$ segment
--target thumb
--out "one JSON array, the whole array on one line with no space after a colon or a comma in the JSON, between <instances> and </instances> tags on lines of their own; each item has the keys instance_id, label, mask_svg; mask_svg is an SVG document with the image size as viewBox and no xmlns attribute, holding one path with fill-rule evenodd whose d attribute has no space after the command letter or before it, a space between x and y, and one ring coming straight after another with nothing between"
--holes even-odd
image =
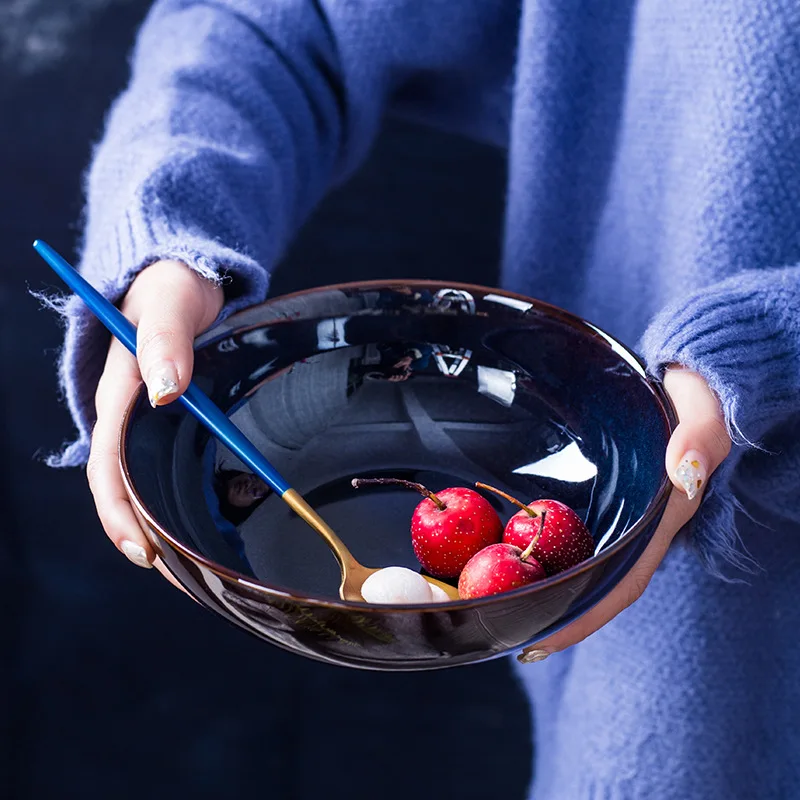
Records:
<instances>
[{"instance_id":1,"label":"thumb","mask_svg":"<svg viewBox=\"0 0 800 800\"><path fill-rule=\"evenodd\" d=\"M193 345L195 336L211 324L216 318L222 306L223 290L179 262L163 261L150 266L137 277L126 298L133 319L138 320L137 333L137 357L141 374L146 385L150 402L154 406L172 401L185 391L191 379L194 358Z\"/></svg>"},{"instance_id":2,"label":"thumb","mask_svg":"<svg viewBox=\"0 0 800 800\"><path fill-rule=\"evenodd\" d=\"M664 386L675 407L679 421L667 447L666 458L666 468L674 485L692 501L699 498L704 491L709 477L729 454L731 447L731 441L718 398L699 374L686 369L671 368L665 373Z\"/></svg>"}]
</instances>

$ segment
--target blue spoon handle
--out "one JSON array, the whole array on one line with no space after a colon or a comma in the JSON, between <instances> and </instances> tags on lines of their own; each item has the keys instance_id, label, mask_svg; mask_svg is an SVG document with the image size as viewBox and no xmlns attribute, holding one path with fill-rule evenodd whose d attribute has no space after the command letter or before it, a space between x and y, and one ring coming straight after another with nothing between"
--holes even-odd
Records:
<instances>
[{"instance_id":1,"label":"blue spoon handle","mask_svg":"<svg viewBox=\"0 0 800 800\"><path fill-rule=\"evenodd\" d=\"M281 496L290 491L290 486L249 440L224 414L199 387L192 382L178 400L239 458ZM136 327L116 308L107 300L52 248L38 239L33 245L34 249L70 288L85 302L88 307L106 327L132 354L136 355Z\"/></svg>"}]
</instances>

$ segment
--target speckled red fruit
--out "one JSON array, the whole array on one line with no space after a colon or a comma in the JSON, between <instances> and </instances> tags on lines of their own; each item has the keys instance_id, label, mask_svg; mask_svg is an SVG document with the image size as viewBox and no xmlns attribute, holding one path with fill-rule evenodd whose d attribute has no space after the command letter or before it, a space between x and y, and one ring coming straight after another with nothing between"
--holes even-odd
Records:
<instances>
[{"instance_id":1,"label":"speckled red fruit","mask_svg":"<svg viewBox=\"0 0 800 800\"><path fill-rule=\"evenodd\" d=\"M446 579L458 577L465 565L475 554L488 545L500 542L503 532L502 523L491 504L482 496L469 488L455 487L436 492L436 497L446 508L440 509L432 499L423 499L412 514L411 536L414 552L422 567L433 576Z\"/></svg>"},{"instance_id":2,"label":"speckled red fruit","mask_svg":"<svg viewBox=\"0 0 800 800\"><path fill-rule=\"evenodd\" d=\"M472 599L501 593L534 583L547 577L545 570L533 556L525 553L518 547L503 542L486 547L471 558L462 571L459 579L458 590L460 599Z\"/></svg>"},{"instance_id":3,"label":"speckled red fruit","mask_svg":"<svg viewBox=\"0 0 800 800\"><path fill-rule=\"evenodd\" d=\"M411 519L411 538L414 551L422 567L433 576L444 579L457 578L464 566L471 557L487 545L501 542L503 525L491 504L482 496L473 490L465 487L447 488L435 494L421 484L397 478L353 478L352 487L397 485L420 492L425 498L416 508Z\"/></svg>"},{"instance_id":4,"label":"speckled red fruit","mask_svg":"<svg viewBox=\"0 0 800 800\"><path fill-rule=\"evenodd\" d=\"M594 552L594 542L586 526L576 512L566 505L553 499L541 499L528 504L528 508L537 515L533 517L527 510L521 510L509 519L503 534L503 542L525 549L536 535L541 533L531 553L544 568L548 575L554 575L578 564L591 557ZM546 513L543 527L541 517L542 512Z\"/></svg>"}]
</instances>

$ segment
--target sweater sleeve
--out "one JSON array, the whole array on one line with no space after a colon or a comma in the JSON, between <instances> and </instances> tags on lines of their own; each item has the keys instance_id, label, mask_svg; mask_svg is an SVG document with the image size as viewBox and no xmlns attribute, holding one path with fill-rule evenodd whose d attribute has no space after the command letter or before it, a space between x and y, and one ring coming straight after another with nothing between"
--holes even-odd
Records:
<instances>
[{"instance_id":1,"label":"sweater sleeve","mask_svg":"<svg viewBox=\"0 0 800 800\"><path fill-rule=\"evenodd\" d=\"M385 111L392 110L484 139L496 140L503 113L493 106L513 55L514 5L481 0L454 17L450 0L381 0L159 0L153 7L136 41L129 86L113 105L87 177L87 205L80 269L110 300L118 302L139 270L160 259L176 259L226 288L224 316L265 298L269 275L290 240L328 188L346 178L364 160ZM64 316L67 328L60 366L61 387L78 430L78 439L49 461L56 466L78 465L86 461L94 418L93 397L103 366L109 337L76 297L52 303Z\"/></svg>"},{"instance_id":2,"label":"sweater sleeve","mask_svg":"<svg viewBox=\"0 0 800 800\"><path fill-rule=\"evenodd\" d=\"M652 372L660 377L668 364L680 364L701 374L719 397L734 445L728 460L713 474L703 504L690 524L688 535L707 567L719 575L725 563L747 568L749 560L736 531L735 516L743 501L749 510L760 505L773 513L800 523L800 436L800 266L777 269L744 271L728 279L698 291L663 310L648 327L640 348Z\"/></svg>"}]
</instances>

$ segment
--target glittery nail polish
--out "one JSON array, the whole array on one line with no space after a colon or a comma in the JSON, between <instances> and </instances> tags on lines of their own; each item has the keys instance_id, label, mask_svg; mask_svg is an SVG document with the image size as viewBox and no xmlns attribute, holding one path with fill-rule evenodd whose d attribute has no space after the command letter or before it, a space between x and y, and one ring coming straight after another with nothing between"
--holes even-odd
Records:
<instances>
[{"instance_id":1,"label":"glittery nail polish","mask_svg":"<svg viewBox=\"0 0 800 800\"><path fill-rule=\"evenodd\" d=\"M675 476L680 484L683 488L689 500L693 500L702 486L705 484L706 476L706 470L701 457L696 451L688 451L681 460L675 472Z\"/></svg>"},{"instance_id":2,"label":"glittery nail polish","mask_svg":"<svg viewBox=\"0 0 800 800\"><path fill-rule=\"evenodd\" d=\"M149 371L146 381L150 403L155 408L163 398L178 392L177 372L172 364L161 364Z\"/></svg>"}]
</instances>

